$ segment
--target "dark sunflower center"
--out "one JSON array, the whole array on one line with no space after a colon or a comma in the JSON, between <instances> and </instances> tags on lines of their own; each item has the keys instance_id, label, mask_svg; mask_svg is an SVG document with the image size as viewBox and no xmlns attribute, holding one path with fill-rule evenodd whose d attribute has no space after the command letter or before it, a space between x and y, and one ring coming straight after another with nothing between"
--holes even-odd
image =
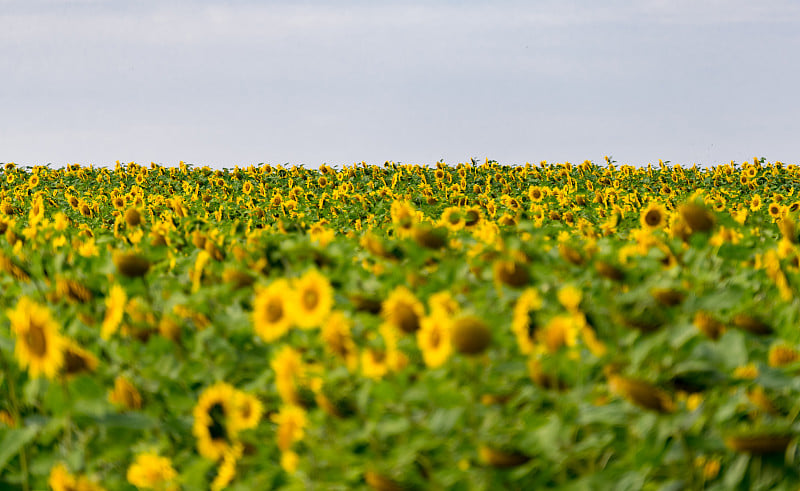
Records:
<instances>
[{"instance_id":1,"label":"dark sunflower center","mask_svg":"<svg viewBox=\"0 0 800 491\"><path fill-rule=\"evenodd\" d=\"M434 328L430 334L429 340L430 340L431 347L436 348L440 345L441 341L441 334L439 330Z\"/></svg>"},{"instance_id":2,"label":"dark sunflower center","mask_svg":"<svg viewBox=\"0 0 800 491\"><path fill-rule=\"evenodd\" d=\"M227 431L224 423L225 411L223 406L219 403L215 403L209 410L208 413L212 421L211 422L208 427L209 434L212 440L227 440Z\"/></svg>"},{"instance_id":3,"label":"dark sunflower center","mask_svg":"<svg viewBox=\"0 0 800 491\"><path fill-rule=\"evenodd\" d=\"M309 289L304 291L302 298L303 304L306 309L310 310L314 309L317 305L319 300L319 296L317 291L313 289Z\"/></svg>"},{"instance_id":4,"label":"dark sunflower center","mask_svg":"<svg viewBox=\"0 0 800 491\"><path fill-rule=\"evenodd\" d=\"M415 332L419 327L419 320L412 307L406 304L399 304L396 308L396 317L398 326L405 332Z\"/></svg>"},{"instance_id":5,"label":"dark sunflower center","mask_svg":"<svg viewBox=\"0 0 800 491\"><path fill-rule=\"evenodd\" d=\"M531 310L528 314L528 319L527 332L528 338L532 340L534 336L537 329L537 322L534 314Z\"/></svg>"},{"instance_id":6,"label":"dark sunflower center","mask_svg":"<svg viewBox=\"0 0 800 491\"><path fill-rule=\"evenodd\" d=\"M645 218L646 223L650 226L656 226L661 223L661 214L659 210L651 210L646 213Z\"/></svg>"},{"instance_id":7,"label":"dark sunflower center","mask_svg":"<svg viewBox=\"0 0 800 491\"><path fill-rule=\"evenodd\" d=\"M283 305L279 299L271 299L266 307L266 315L267 319L270 323L274 323L282 319L283 315Z\"/></svg>"},{"instance_id":8,"label":"dark sunflower center","mask_svg":"<svg viewBox=\"0 0 800 491\"><path fill-rule=\"evenodd\" d=\"M32 324L25 334L25 342L31 352L38 357L42 357L47 351L47 340L42 326L36 324Z\"/></svg>"}]
</instances>

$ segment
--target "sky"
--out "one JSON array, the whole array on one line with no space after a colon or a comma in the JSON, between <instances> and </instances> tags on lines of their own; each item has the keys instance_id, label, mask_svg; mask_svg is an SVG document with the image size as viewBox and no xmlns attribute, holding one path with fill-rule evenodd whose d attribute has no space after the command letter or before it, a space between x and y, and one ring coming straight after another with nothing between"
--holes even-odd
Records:
<instances>
[{"instance_id":1,"label":"sky","mask_svg":"<svg viewBox=\"0 0 800 491\"><path fill-rule=\"evenodd\" d=\"M0 161L28 165L114 165L114 161L176 165L180 161L219 169L263 163L311 166L393 162L415 164L453 163L488 159L511 165L541 162L603 162L605 155L622 164L643 165L662 159L680 165L710 165L759 158L800 164L800 2L793 0L488 1L223 1L0 0Z\"/></svg>"}]
</instances>

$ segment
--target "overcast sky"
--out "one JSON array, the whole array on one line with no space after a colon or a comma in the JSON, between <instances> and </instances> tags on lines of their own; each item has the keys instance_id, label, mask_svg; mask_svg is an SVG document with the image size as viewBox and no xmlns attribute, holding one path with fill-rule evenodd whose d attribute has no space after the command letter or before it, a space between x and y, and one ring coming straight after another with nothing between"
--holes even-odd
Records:
<instances>
[{"instance_id":1,"label":"overcast sky","mask_svg":"<svg viewBox=\"0 0 800 491\"><path fill-rule=\"evenodd\" d=\"M502 163L602 161L605 154L622 163L644 164L662 159L675 163L708 165L766 157L769 161L800 162L800 3L794 0L486 1L321 1L221 2L0 0L0 162L113 165L114 161L176 165L178 161L221 168L261 163L306 165L398 162L428 164L490 158Z\"/></svg>"}]
</instances>

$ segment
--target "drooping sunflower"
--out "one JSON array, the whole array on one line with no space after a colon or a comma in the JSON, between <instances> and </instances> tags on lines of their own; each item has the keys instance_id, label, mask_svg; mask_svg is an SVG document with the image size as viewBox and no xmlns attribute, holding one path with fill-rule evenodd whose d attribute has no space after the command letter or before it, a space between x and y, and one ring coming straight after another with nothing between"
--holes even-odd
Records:
<instances>
[{"instance_id":1,"label":"drooping sunflower","mask_svg":"<svg viewBox=\"0 0 800 491\"><path fill-rule=\"evenodd\" d=\"M388 297L382 304L381 314L386 321L403 332L410 333L417 331L420 326L420 320L425 314L423 304L407 288L400 286L392 291Z\"/></svg>"},{"instance_id":2,"label":"drooping sunflower","mask_svg":"<svg viewBox=\"0 0 800 491\"><path fill-rule=\"evenodd\" d=\"M289 303L291 299L291 289L287 280L282 278L274 281L266 287L257 292L253 308L253 323L255 332L264 340L268 342L276 340L287 333L293 322Z\"/></svg>"},{"instance_id":3,"label":"drooping sunflower","mask_svg":"<svg viewBox=\"0 0 800 491\"><path fill-rule=\"evenodd\" d=\"M65 340L64 351L64 361L62 367L62 374L68 377L76 375L81 373L94 371L97 366L98 361L95 355L80 346L74 340Z\"/></svg>"},{"instance_id":4,"label":"drooping sunflower","mask_svg":"<svg viewBox=\"0 0 800 491\"><path fill-rule=\"evenodd\" d=\"M437 309L429 316L422 319L420 328L417 332L417 343L422 353L425 364L431 368L436 368L444 364L451 355L453 348L450 340L451 320L445 311L441 309Z\"/></svg>"},{"instance_id":5,"label":"drooping sunflower","mask_svg":"<svg viewBox=\"0 0 800 491\"><path fill-rule=\"evenodd\" d=\"M53 378L63 364L65 342L59 331L60 327L46 307L38 304L27 297L22 297L14 309L9 310L7 314L11 323L11 327L17 338L15 346L15 355L21 367L27 368L32 377L43 375L49 378Z\"/></svg>"},{"instance_id":6,"label":"drooping sunflower","mask_svg":"<svg viewBox=\"0 0 800 491\"><path fill-rule=\"evenodd\" d=\"M193 410L193 433L197 439L197 445L198 451L202 456L215 461L221 458L232 449L236 442L236 433L239 428L240 414L236 407L237 391L233 386L224 382L218 382L204 390Z\"/></svg>"},{"instance_id":7,"label":"drooping sunflower","mask_svg":"<svg viewBox=\"0 0 800 491\"><path fill-rule=\"evenodd\" d=\"M333 305L333 290L328 279L318 271L311 269L294 282L294 299L288 304L291 311L290 316L295 319L295 323L302 328L311 328L320 326L329 314Z\"/></svg>"}]
</instances>

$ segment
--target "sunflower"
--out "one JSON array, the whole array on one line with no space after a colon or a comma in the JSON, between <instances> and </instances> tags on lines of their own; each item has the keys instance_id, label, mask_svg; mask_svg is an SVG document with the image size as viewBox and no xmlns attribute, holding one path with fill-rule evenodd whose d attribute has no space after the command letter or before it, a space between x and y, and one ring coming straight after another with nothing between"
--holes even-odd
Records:
<instances>
[{"instance_id":1,"label":"sunflower","mask_svg":"<svg viewBox=\"0 0 800 491\"><path fill-rule=\"evenodd\" d=\"M286 279L281 278L274 281L266 287L257 292L253 307L253 323L255 332L264 340L268 342L276 340L287 333L292 324L291 310L289 306L291 291L289 283Z\"/></svg>"},{"instance_id":2,"label":"sunflower","mask_svg":"<svg viewBox=\"0 0 800 491\"><path fill-rule=\"evenodd\" d=\"M142 216L139 210L135 208L130 208L125 211L124 217L125 221L129 226L134 227L140 225L142 221Z\"/></svg>"},{"instance_id":3,"label":"sunflower","mask_svg":"<svg viewBox=\"0 0 800 491\"><path fill-rule=\"evenodd\" d=\"M800 360L800 353L795 349L790 346L778 344L771 347L768 352L768 364L772 367L781 367L785 365L791 364L799 360Z\"/></svg>"},{"instance_id":4,"label":"sunflower","mask_svg":"<svg viewBox=\"0 0 800 491\"><path fill-rule=\"evenodd\" d=\"M75 342L71 340L65 340L64 353L64 362L62 367L62 373L67 377L76 375L85 372L91 372L97 367L98 361L95 355L81 347Z\"/></svg>"},{"instance_id":5,"label":"sunflower","mask_svg":"<svg viewBox=\"0 0 800 491\"><path fill-rule=\"evenodd\" d=\"M128 468L126 477L129 483L141 489L167 489L173 482L177 476L177 472L173 467L170 459L166 457L162 457L153 452L145 452L137 454L133 462Z\"/></svg>"},{"instance_id":6,"label":"sunflower","mask_svg":"<svg viewBox=\"0 0 800 491\"><path fill-rule=\"evenodd\" d=\"M452 231L457 231L463 228L465 224L465 218L463 213L459 207L448 207L442 212L439 223Z\"/></svg>"},{"instance_id":7,"label":"sunflower","mask_svg":"<svg viewBox=\"0 0 800 491\"><path fill-rule=\"evenodd\" d=\"M360 359L361 370L363 376L377 380L383 377L389 370L387 360L386 351L384 350L372 348L368 348L362 351Z\"/></svg>"},{"instance_id":8,"label":"sunflower","mask_svg":"<svg viewBox=\"0 0 800 491\"><path fill-rule=\"evenodd\" d=\"M76 280L64 278L57 279L56 288L58 296L71 302L85 304L91 301L93 296L91 291L85 286Z\"/></svg>"},{"instance_id":9,"label":"sunflower","mask_svg":"<svg viewBox=\"0 0 800 491\"><path fill-rule=\"evenodd\" d=\"M223 457L226 452L231 450L236 442L236 433L239 427L240 415L236 405L237 391L233 386L224 382L218 382L204 390L193 410L193 433L197 439L198 452L204 457L215 461Z\"/></svg>"},{"instance_id":10,"label":"sunflower","mask_svg":"<svg viewBox=\"0 0 800 491\"><path fill-rule=\"evenodd\" d=\"M288 404L297 404L300 402L299 387L298 381L304 377L305 373L305 368L301 357L299 353L289 346L283 346L270 363L271 367L275 373L276 385L278 393L282 400Z\"/></svg>"},{"instance_id":11,"label":"sunflower","mask_svg":"<svg viewBox=\"0 0 800 491\"><path fill-rule=\"evenodd\" d=\"M663 413L673 412L675 409L675 404L671 396L666 392L656 387L645 381L640 380L615 374L609 374L608 379L608 383L610 391L625 398L632 403L643 408L652 410Z\"/></svg>"},{"instance_id":12,"label":"sunflower","mask_svg":"<svg viewBox=\"0 0 800 491\"><path fill-rule=\"evenodd\" d=\"M520 351L524 354L529 354L533 352L534 348L534 334L539 326L533 313L542 307L542 299L538 292L534 289L528 287L520 296L515 304L513 312L512 331L515 334Z\"/></svg>"},{"instance_id":13,"label":"sunflower","mask_svg":"<svg viewBox=\"0 0 800 491\"><path fill-rule=\"evenodd\" d=\"M663 228L667 221L667 210L663 204L656 202L650 202L646 208L642 212L640 216L640 223L642 227L649 230L653 230Z\"/></svg>"},{"instance_id":14,"label":"sunflower","mask_svg":"<svg viewBox=\"0 0 800 491\"><path fill-rule=\"evenodd\" d=\"M531 201L536 202L540 202L547 196L546 191L541 188L537 186L531 186L528 190L528 196Z\"/></svg>"},{"instance_id":15,"label":"sunflower","mask_svg":"<svg viewBox=\"0 0 800 491\"><path fill-rule=\"evenodd\" d=\"M410 203L402 201L394 201L391 205L390 211L392 222L396 232L399 237L404 237L409 235L414 226L419 220L417 216L416 211Z\"/></svg>"},{"instance_id":16,"label":"sunflower","mask_svg":"<svg viewBox=\"0 0 800 491\"><path fill-rule=\"evenodd\" d=\"M278 427L276 432L278 448L283 452L289 451L293 443L302 439L305 434L305 429L308 425L308 421L305 410L298 406L294 405L286 405L281 407L277 413L272 414L270 418L272 422L276 423Z\"/></svg>"},{"instance_id":17,"label":"sunflower","mask_svg":"<svg viewBox=\"0 0 800 491\"><path fill-rule=\"evenodd\" d=\"M294 319L296 324L302 328L311 328L320 326L329 314L333 305L333 290L328 279L316 270L310 270L295 281L293 286L294 298L288 305L291 310L290 317Z\"/></svg>"},{"instance_id":18,"label":"sunflower","mask_svg":"<svg viewBox=\"0 0 800 491\"><path fill-rule=\"evenodd\" d=\"M114 388L108 393L108 399L111 403L125 408L129 410L134 410L142 408L142 400L139 392L125 376L116 376L114 383Z\"/></svg>"},{"instance_id":19,"label":"sunflower","mask_svg":"<svg viewBox=\"0 0 800 491\"><path fill-rule=\"evenodd\" d=\"M470 315L465 315L457 318L453 321L451 331L451 337L452 343L456 351L463 354L470 355L477 355L485 351L491 343L492 335L491 329L486 322L476 316Z\"/></svg>"},{"instance_id":20,"label":"sunflower","mask_svg":"<svg viewBox=\"0 0 800 491\"><path fill-rule=\"evenodd\" d=\"M558 290L557 294L558 302L568 310L572 312L578 311L583 295L580 289L572 285L566 285Z\"/></svg>"},{"instance_id":21,"label":"sunflower","mask_svg":"<svg viewBox=\"0 0 800 491\"><path fill-rule=\"evenodd\" d=\"M321 337L326 346L327 350L344 361L346 367L352 372L356 369L358 362L357 348L353 340L351 333L351 323L343 313L339 311L334 311L322 326Z\"/></svg>"},{"instance_id":22,"label":"sunflower","mask_svg":"<svg viewBox=\"0 0 800 491\"><path fill-rule=\"evenodd\" d=\"M769 205L768 210L768 212L770 216L774 219L780 217L783 211L783 206L781 205L777 202L773 202Z\"/></svg>"},{"instance_id":23,"label":"sunflower","mask_svg":"<svg viewBox=\"0 0 800 491\"><path fill-rule=\"evenodd\" d=\"M556 353L562 346L573 347L577 344L577 336L581 327L576 321L575 316L560 315L552 318L540 333L541 340L549 353Z\"/></svg>"},{"instance_id":24,"label":"sunflower","mask_svg":"<svg viewBox=\"0 0 800 491\"><path fill-rule=\"evenodd\" d=\"M381 311L382 315L387 322L403 332L410 333L417 331L420 326L420 320L425 314L423 304L405 287L399 286L390 293L387 299L383 301Z\"/></svg>"},{"instance_id":25,"label":"sunflower","mask_svg":"<svg viewBox=\"0 0 800 491\"><path fill-rule=\"evenodd\" d=\"M255 396L241 391L237 391L236 405L239 416L238 414L239 425L242 430L255 428L260 421L263 413L263 405L259 399Z\"/></svg>"},{"instance_id":26,"label":"sunflower","mask_svg":"<svg viewBox=\"0 0 800 491\"><path fill-rule=\"evenodd\" d=\"M422 319L420 328L417 332L417 343L422 353L425 364L432 369L440 366L445 363L451 354L453 349L450 339L450 328L451 320L443 309L437 309L429 316Z\"/></svg>"},{"instance_id":27,"label":"sunflower","mask_svg":"<svg viewBox=\"0 0 800 491\"><path fill-rule=\"evenodd\" d=\"M74 475L69 472L63 463L59 463L52 467L48 479L48 484L53 491L72 491L76 490L85 491L104 491L105 488L93 481L89 480L87 476L81 475Z\"/></svg>"},{"instance_id":28,"label":"sunflower","mask_svg":"<svg viewBox=\"0 0 800 491\"><path fill-rule=\"evenodd\" d=\"M234 478L236 474L236 461L242 452L240 451L241 445L237 445L234 451L226 452L219 466L215 477L210 486L211 491L219 491L226 488Z\"/></svg>"},{"instance_id":29,"label":"sunflower","mask_svg":"<svg viewBox=\"0 0 800 491\"><path fill-rule=\"evenodd\" d=\"M64 363L64 353L65 341L59 332L61 328L52 317L50 311L44 306L39 305L27 297L22 297L15 308L7 312L11 327L17 338L15 349L15 355L21 367L27 368L32 377L43 375L49 378L53 378Z\"/></svg>"},{"instance_id":30,"label":"sunflower","mask_svg":"<svg viewBox=\"0 0 800 491\"><path fill-rule=\"evenodd\" d=\"M433 294L428 299L428 305L431 311L440 310L450 316L457 314L460 310L460 305L448 290L444 290Z\"/></svg>"}]
</instances>

